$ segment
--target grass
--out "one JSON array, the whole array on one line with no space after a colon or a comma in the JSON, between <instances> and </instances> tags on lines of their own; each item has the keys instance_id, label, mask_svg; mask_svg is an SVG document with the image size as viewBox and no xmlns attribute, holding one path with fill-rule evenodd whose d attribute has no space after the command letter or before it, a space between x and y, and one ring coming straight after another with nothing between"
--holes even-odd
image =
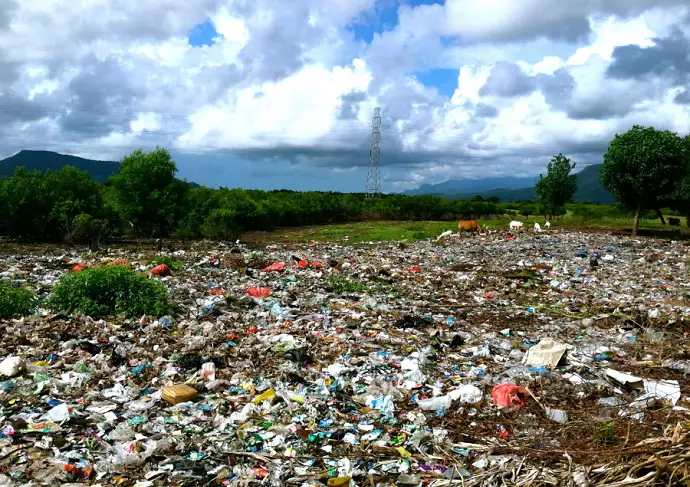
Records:
<instances>
[{"instance_id":1,"label":"grass","mask_svg":"<svg viewBox=\"0 0 690 487\"><path fill-rule=\"evenodd\" d=\"M100 316L123 315L127 317L138 317L144 315L163 316L171 311L167 301L166 288L159 282L148 279L143 275L127 267L121 266L100 268L90 268L77 273L69 273L63 276L56 285L47 301L48 307L55 312L71 314L78 313L96 317Z\"/></svg>"},{"instance_id":2,"label":"grass","mask_svg":"<svg viewBox=\"0 0 690 487\"><path fill-rule=\"evenodd\" d=\"M435 238L443 232L449 230L457 233L457 221L368 221L342 224L280 229L270 232L250 232L241 237L244 242L259 244L278 243L295 244L315 241L345 244L360 244L368 242L395 241L404 241L411 242ZM575 216L570 212L563 217L552 221L552 229L604 230L631 230L633 222L631 218L619 217L600 217L592 218ZM532 216L526 217L519 215L512 217L478 220L483 229L500 230L508 230L509 221L516 219L524 223L526 232L531 230L535 222L543 226L546 219L540 216ZM663 226L659 220L641 219L640 227L642 235L661 231L670 232L675 227ZM681 232L690 235L685 227L680 226ZM664 215L668 218L674 215Z\"/></svg>"},{"instance_id":3,"label":"grass","mask_svg":"<svg viewBox=\"0 0 690 487\"><path fill-rule=\"evenodd\" d=\"M15 318L28 315L33 311L37 303L37 299L31 291L25 288L14 286L9 282L4 280L0 280L0 318Z\"/></svg>"}]
</instances>

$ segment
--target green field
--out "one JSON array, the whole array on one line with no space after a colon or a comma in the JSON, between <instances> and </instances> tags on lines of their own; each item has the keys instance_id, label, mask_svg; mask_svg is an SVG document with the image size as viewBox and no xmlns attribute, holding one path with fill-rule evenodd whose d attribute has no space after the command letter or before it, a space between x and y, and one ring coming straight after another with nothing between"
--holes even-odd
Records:
<instances>
[{"instance_id":1,"label":"green field","mask_svg":"<svg viewBox=\"0 0 690 487\"><path fill-rule=\"evenodd\" d=\"M343 224L278 229L268 232L247 232L241 240L248 243L306 243L311 241L332 242L347 244L354 244L375 241L404 241L411 242L434 238L443 232L449 230L457 233L457 221L368 221ZM575 230L630 232L632 228L632 219L621 217L603 217L591 218L575 216L569 213L563 217L552 221L551 231L562 229ZM534 222L539 222L543 229L544 218L539 218L517 216L515 217L478 220L484 229L498 230L503 229L507 231L509 222L515 218L525 224L526 231L532 231ZM665 226L657 219L640 219L640 236L666 236L673 234L674 227ZM680 230L682 238L690 238L690 231L684 225L684 218ZM667 218L674 215L663 215Z\"/></svg>"}]
</instances>

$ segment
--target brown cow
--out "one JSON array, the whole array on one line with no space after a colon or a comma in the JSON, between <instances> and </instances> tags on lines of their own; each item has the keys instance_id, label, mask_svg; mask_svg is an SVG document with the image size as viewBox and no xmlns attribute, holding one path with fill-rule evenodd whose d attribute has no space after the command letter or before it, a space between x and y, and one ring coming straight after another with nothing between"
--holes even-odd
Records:
<instances>
[{"instance_id":1,"label":"brown cow","mask_svg":"<svg viewBox=\"0 0 690 487\"><path fill-rule=\"evenodd\" d=\"M478 233L481 228L476 220L460 220L458 224L458 229L459 233L468 232Z\"/></svg>"},{"instance_id":2,"label":"brown cow","mask_svg":"<svg viewBox=\"0 0 690 487\"><path fill-rule=\"evenodd\" d=\"M668 218L669 225L672 226L680 226L680 218Z\"/></svg>"}]
</instances>

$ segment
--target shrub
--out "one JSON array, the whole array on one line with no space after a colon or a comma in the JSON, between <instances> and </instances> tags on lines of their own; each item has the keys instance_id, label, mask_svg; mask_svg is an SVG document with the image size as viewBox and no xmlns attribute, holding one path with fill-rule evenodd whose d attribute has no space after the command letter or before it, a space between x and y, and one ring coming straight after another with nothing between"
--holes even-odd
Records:
<instances>
[{"instance_id":1,"label":"shrub","mask_svg":"<svg viewBox=\"0 0 690 487\"><path fill-rule=\"evenodd\" d=\"M26 288L13 286L10 282L4 280L0 280L0 317L5 318L12 318L24 316L30 314L36 306L37 301L33 293Z\"/></svg>"},{"instance_id":2,"label":"shrub","mask_svg":"<svg viewBox=\"0 0 690 487\"><path fill-rule=\"evenodd\" d=\"M48 299L48 307L56 312L67 313L80 313L92 316L103 316L121 314L130 317L137 317L145 314L159 316L170 313L165 287L155 280L151 280L127 267L116 266L112 267L86 269L78 273L69 273L61 278Z\"/></svg>"},{"instance_id":3,"label":"shrub","mask_svg":"<svg viewBox=\"0 0 690 487\"><path fill-rule=\"evenodd\" d=\"M95 219L90 215L82 213L75 217L67 228L67 233L65 239L68 244L88 244L95 248L99 247L103 240L105 240L109 232L109 222L104 219Z\"/></svg>"}]
</instances>

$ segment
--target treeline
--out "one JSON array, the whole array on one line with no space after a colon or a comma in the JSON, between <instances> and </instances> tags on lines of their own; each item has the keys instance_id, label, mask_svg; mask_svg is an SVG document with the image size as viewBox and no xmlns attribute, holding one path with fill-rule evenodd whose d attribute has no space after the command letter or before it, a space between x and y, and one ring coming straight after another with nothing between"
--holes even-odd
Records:
<instances>
[{"instance_id":1,"label":"treeline","mask_svg":"<svg viewBox=\"0 0 690 487\"><path fill-rule=\"evenodd\" d=\"M138 150L123 159L120 171L104 184L93 182L87 173L68 166L58 171L40 172L18 168L13 176L0 182L0 234L14 238L37 241L98 244L111 237L125 234L149 238L169 237L188 239L202 238L235 239L244 231L269 230L278 227L326 224L375 219L426 220L450 220L462 218L484 218L501 214L504 209L494 201L451 201L435 196L384 195L374 198L361 194L322 192L267 191L200 187L195 187L176 178L177 168L169 153L162 148L149 152Z\"/></svg>"}]
</instances>

